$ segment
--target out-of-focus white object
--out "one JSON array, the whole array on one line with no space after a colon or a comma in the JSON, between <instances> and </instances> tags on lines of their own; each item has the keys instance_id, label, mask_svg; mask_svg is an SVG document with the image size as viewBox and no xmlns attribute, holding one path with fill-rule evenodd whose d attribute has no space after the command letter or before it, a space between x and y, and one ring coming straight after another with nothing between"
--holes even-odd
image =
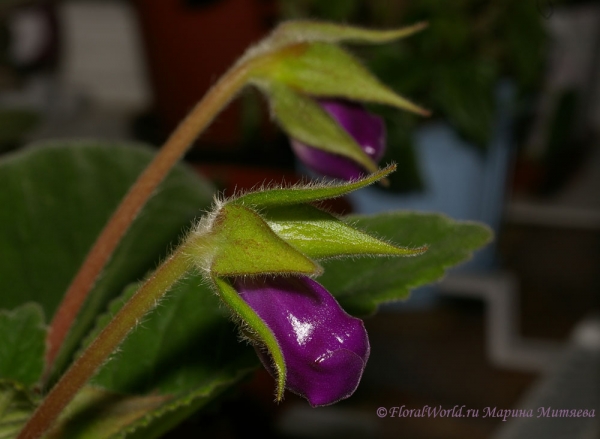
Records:
<instances>
[{"instance_id":1,"label":"out-of-focus white object","mask_svg":"<svg viewBox=\"0 0 600 439\"><path fill-rule=\"evenodd\" d=\"M64 88L79 90L96 105L107 107L121 106L131 109L143 109L148 105L150 98L149 88L145 77L141 43L138 37L137 25L131 5L127 2L99 1L82 1L78 2L60 2L59 15L63 37L63 60L60 75L60 82Z\"/></svg>"},{"instance_id":2,"label":"out-of-focus white object","mask_svg":"<svg viewBox=\"0 0 600 439\"><path fill-rule=\"evenodd\" d=\"M600 4L596 2L588 2L580 5L571 5L555 8L552 14L544 21L551 43L543 89L537 107L537 115L527 142L527 154L532 157L542 156L548 142L549 126L557 105L560 92L569 89L576 89L582 97L579 103L577 130L583 130L588 124L600 128L600 81L597 63L597 53L600 35Z\"/></svg>"},{"instance_id":3,"label":"out-of-focus white object","mask_svg":"<svg viewBox=\"0 0 600 439\"><path fill-rule=\"evenodd\" d=\"M564 344L557 342L543 340L523 338L520 334L519 322L520 318L519 305L519 293L517 280L511 273L489 273L487 274L453 273L448 276L439 284L441 293L450 296L478 299L484 302L486 309L485 331L486 349L489 360L497 367L536 372L545 371L552 366L564 351Z\"/></svg>"},{"instance_id":4,"label":"out-of-focus white object","mask_svg":"<svg viewBox=\"0 0 600 439\"><path fill-rule=\"evenodd\" d=\"M508 419L496 433L492 439L599 439L600 432L600 316L592 316L582 321L574 330L569 344L565 351L540 380L534 385L530 391L514 408L532 412L532 417L517 417ZM579 410L587 410L588 417L565 416L568 414L577 414ZM588 416L593 409L594 417Z\"/></svg>"}]
</instances>

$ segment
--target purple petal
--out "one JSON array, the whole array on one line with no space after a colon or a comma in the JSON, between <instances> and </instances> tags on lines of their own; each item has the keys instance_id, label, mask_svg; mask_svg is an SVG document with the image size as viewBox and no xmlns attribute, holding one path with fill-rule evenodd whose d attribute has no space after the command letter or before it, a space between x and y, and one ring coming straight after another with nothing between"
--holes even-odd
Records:
<instances>
[{"instance_id":1,"label":"purple petal","mask_svg":"<svg viewBox=\"0 0 600 439\"><path fill-rule=\"evenodd\" d=\"M381 118L368 112L359 104L341 100L319 100L320 105L349 133L373 161L378 162L384 154L386 141L385 126ZM349 180L358 178L365 173L362 167L350 159L312 147L296 140L292 139L291 145L298 158L310 168L322 174L337 178Z\"/></svg>"},{"instance_id":2,"label":"purple petal","mask_svg":"<svg viewBox=\"0 0 600 439\"><path fill-rule=\"evenodd\" d=\"M312 406L328 405L350 396L357 388L369 355L369 346L368 337L362 321L347 314L328 291L319 284L308 277L260 277L256 278L237 278L235 286L240 295L254 310L268 326L276 337L284 357L287 369L287 377L286 388L306 398ZM266 368L273 374L270 358L262 353L261 359Z\"/></svg>"}]
</instances>

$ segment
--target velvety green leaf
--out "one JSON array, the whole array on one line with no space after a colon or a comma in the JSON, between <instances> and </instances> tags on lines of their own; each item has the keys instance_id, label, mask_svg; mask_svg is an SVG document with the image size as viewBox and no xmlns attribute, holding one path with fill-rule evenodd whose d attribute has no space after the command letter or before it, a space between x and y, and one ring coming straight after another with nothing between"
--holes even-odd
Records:
<instances>
[{"instance_id":1,"label":"velvety green leaf","mask_svg":"<svg viewBox=\"0 0 600 439\"><path fill-rule=\"evenodd\" d=\"M112 360L107 363L93 380L94 384L113 391L131 394L141 394L153 392L165 395L184 393L194 388L203 386L215 378L222 377L221 373L230 374L257 363L253 351L243 344L238 343L235 327L229 320L229 311L221 305L217 296L200 276L196 274L184 279L174 286L166 297L140 324L128 337ZM103 328L122 305L137 290L137 285L129 286L124 296L112 302L108 313L100 318L94 331L87 339L87 344Z\"/></svg>"},{"instance_id":2,"label":"velvety green leaf","mask_svg":"<svg viewBox=\"0 0 600 439\"><path fill-rule=\"evenodd\" d=\"M214 226L211 233L216 253L210 265L210 272L217 276L248 275L270 273L291 273L316 274L321 272L321 268L313 261L295 249L273 232L262 218L255 212L245 207L229 203L221 208L214 222ZM199 238L203 242L203 235Z\"/></svg>"},{"instance_id":3,"label":"velvety green leaf","mask_svg":"<svg viewBox=\"0 0 600 439\"><path fill-rule=\"evenodd\" d=\"M379 304L408 297L410 290L440 279L444 274L445 270L469 259L474 251L488 243L493 238L490 228L480 223L455 221L443 215L436 214L401 212L380 215L351 217L350 221L362 230L384 237L399 245L428 246L427 252L410 258L365 258L350 260L333 260L324 262L325 273L318 280L333 294L347 311L355 315L366 315L374 312Z\"/></svg>"},{"instance_id":4,"label":"velvety green leaf","mask_svg":"<svg viewBox=\"0 0 600 439\"><path fill-rule=\"evenodd\" d=\"M112 438L147 439L159 438L184 419L212 400L246 375L248 371L244 370L237 376L223 374L222 378L215 378L205 385L191 389L176 396L151 394L143 396L124 395L92 386L85 387L75 398L62 414L56 425L45 439L69 439L73 438L100 439Z\"/></svg>"},{"instance_id":5,"label":"velvety green leaf","mask_svg":"<svg viewBox=\"0 0 600 439\"><path fill-rule=\"evenodd\" d=\"M356 101L363 101L390 105L422 115L426 115L430 113L398 95L374 76L351 55L340 47L330 44L318 43L307 43L307 47L303 50L290 50L283 52L270 63L266 63L255 72L257 83L267 83L280 82L300 92L319 97L336 97Z\"/></svg>"},{"instance_id":6,"label":"velvety green leaf","mask_svg":"<svg viewBox=\"0 0 600 439\"><path fill-rule=\"evenodd\" d=\"M160 303L127 338L119 350L92 381L92 384L121 394L167 396L168 400L145 415L121 427L121 437L150 438L171 428L245 376L257 366L258 360L253 350L244 343L239 342L235 326L229 321L230 313L221 303L217 296L199 275L191 275L173 287L167 298ZM99 319L97 327L88 339L88 345L138 287L134 285L129 287L123 297L113 302L108 313ZM83 417L77 422L78 428L92 428L92 424L98 422L120 425L122 420L118 417L99 420L94 416Z\"/></svg>"},{"instance_id":7,"label":"velvety green leaf","mask_svg":"<svg viewBox=\"0 0 600 439\"><path fill-rule=\"evenodd\" d=\"M46 331L44 324L43 312L38 304L29 303L18 308L13 311L0 311L0 380L11 380L27 386L35 384L41 376L44 364L45 343Z\"/></svg>"},{"instance_id":8,"label":"velvety green leaf","mask_svg":"<svg viewBox=\"0 0 600 439\"><path fill-rule=\"evenodd\" d=\"M360 179L354 181L334 184L330 183L307 185L301 185L285 188L276 188L263 191L251 192L241 196L231 201L232 204L245 205L252 207L263 208L274 206L280 206L314 202L326 199L339 197L356 190L374 183L388 175L396 169L396 165L391 165L374 173Z\"/></svg>"},{"instance_id":9,"label":"velvety green leaf","mask_svg":"<svg viewBox=\"0 0 600 439\"><path fill-rule=\"evenodd\" d=\"M426 250L425 248L412 248L395 246L358 230L347 223L319 209L307 204L271 207L260 212L273 230L282 238L290 244L311 258L320 259L353 255L408 256L419 254Z\"/></svg>"},{"instance_id":10,"label":"velvety green leaf","mask_svg":"<svg viewBox=\"0 0 600 439\"><path fill-rule=\"evenodd\" d=\"M215 376L203 386L196 387L172 399L155 410L147 413L146 416L129 425L125 430L121 431L117 438L140 439L151 439L160 437L191 415L197 412L210 402L219 397L232 386L239 383L241 379L247 377L248 373L254 370L255 366L248 368L239 368L237 373L224 371L219 376ZM252 351L254 361L256 361L255 355Z\"/></svg>"},{"instance_id":11,"label":"velvety green leaf","mask_svg":"<svg viewBox=\"0 0 600 439\"><path fill-rule=\"evenodd\" d=\"M102 439L118 437L123 432L139 423L151 412L156 410L169 401L171 397L158 395L138 396L127 396L91 386L87 386L81 390L61 414L56 424L45 439L63 439L71 438Z\"/></svg>"},{"instance_id":12,"label":"velvety green leaf","mask_svg":"<svg viewBox=\"0 0 600 439\"><path fill-rule=\"evenodd\" d=\"M343 128L315 101L309 97L295 92L283 84L274 83L269 86L267 94L271 104L273 114L279 122L283 129L290 137L310 146L335 154L345 156L361 165L370 172L377 171L377 165L363 150L356 142L352 136Z\"/></svg>"},{"instance_id":13,"label":"velvety green leaf","mask_svg":"<svg viewBox=\"0 0 600 439\"><path fill-rule=\"evenodd\" d=\"M96 237L130 185L153 157L153 151L138 145L116 144L103 144L96 142L65 141L40 144L3 157L0 161L0 275L3 289L0 299L0 308L11 309L23 303L33 301L40 303L46 316L52 316L64 292ZM155 267L157 262L181 231L211 203L212 189L189 170L178 165L143 210L120 245L101 278L97 283L69 339L67 352L71 352L89 328L99 311L104 309L108 301L120 293L125 285L140 278L148 270Z\"/></svg>"},{"instance_id":14,"label":"velvety green leaf","mask_svg":"<svg viewBox=\"0 0 600 439\"><path fill-rule=\"evenodd\" d=\"M282 23L276 29L273 34L272 38L279 43L292 43L317 41L333 43L340 42L367 43L373 43L375 44L388 42L407 37L427 27L427 23L417 23L413 25L397 29L388 30L370 29L323 21L307 20L295 20Z\"/></svg>"},{"instance_id":15,"label":"velvety green leaf","mask_svg":"<svg viewBox=\"0 0 600 439\"><path fill-rule=\"evenodd\" d=\"M14 439L22 428L35 409L35 404L33 400L26 390L19 385L8 381L0 381L0 439Z\"/></svg>"}]
</instances>

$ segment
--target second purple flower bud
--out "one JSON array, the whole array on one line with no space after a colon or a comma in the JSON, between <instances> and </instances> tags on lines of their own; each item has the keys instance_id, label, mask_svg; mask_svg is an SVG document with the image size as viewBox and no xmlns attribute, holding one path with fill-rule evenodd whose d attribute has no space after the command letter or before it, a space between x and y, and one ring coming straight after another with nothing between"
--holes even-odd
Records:
<instances>
[{"instance_id":1,"label":"second purple flower bud","mask_svg":"<svg viewBox=\"0 0 600 439\"><path fill-rule=\"evenodd\" d=\"M326 99L317 100L322 108L339 123L374 162L378 162L385 152L386 138L385 124L380 117L370 113L360 104L344 100ZM310 169L327 176L348 180L354 180L367 173L360 165L348 158L321 150L291 138L291 145L298 158Z\"/></svg>"}]
</instances>

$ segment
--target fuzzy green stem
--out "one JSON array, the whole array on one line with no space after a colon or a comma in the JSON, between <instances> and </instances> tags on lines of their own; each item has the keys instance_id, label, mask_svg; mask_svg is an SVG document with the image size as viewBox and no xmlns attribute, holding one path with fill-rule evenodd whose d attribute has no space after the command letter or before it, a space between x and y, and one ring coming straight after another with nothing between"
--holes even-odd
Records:
<instances>
[{"instance_id":1,"label":"fuzzy green stem","mask_svg":"<svg viewBox=\"0 0 600 439\"><path fill-rule=\"evenodd\" d=\"M34 439L39 437L49 429L62 411L80 389L94 374L124 340L132 329L138 324L145 314L152 310L168 290L188 271L192 268L192 260L186 250L187 246L192 244L195 240L191 240L178 248L176 252L170 256L140 288L136 293L121 309L112 320L67 371L50 392L35 412L19 435L17 439Z\"/></svg>"},{"instance_id":2,"label":"fuzzy green stem","mask_svg":"<svg viewBox=\"0 0 600 439\"><path fill-rule=\"evenodd\" d=\"M98 237L68 289L49 327L47 340L46 365L43 382L49 379L57 357L71 327L89 292L123 236L141 209L170 170L186 151L188 147L247 82L253 67L261 59L252 59L235 66L216 84L181 123L160 150L154 159L133 185Z\"/></svg>"}]
</instances>

